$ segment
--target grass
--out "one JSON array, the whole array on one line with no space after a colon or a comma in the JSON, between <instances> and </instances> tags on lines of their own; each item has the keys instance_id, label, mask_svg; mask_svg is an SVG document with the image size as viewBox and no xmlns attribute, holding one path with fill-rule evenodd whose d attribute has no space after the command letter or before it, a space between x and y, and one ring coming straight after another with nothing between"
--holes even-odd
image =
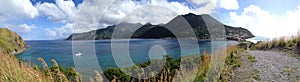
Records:
<instances>
[{"instance_id":1,"label":"grass","mask_svg":"<svg viewBox=\"0 0 300 82\"><path fill-rule=\"evenodd\" d=\"M242 65L240 61L239 60L240 56L239 55L240 52L244 52L245 50L245 49L238 46L239 45L235 45L233 46L232 46L227 49L225 63L222 69L221 78L220 76L219 82L227 82L228 80L228 79L232 78L233 73L232 72L233 69L237 69L236 68L241 66Z\"/></svg>"},{"instance_id":2,"label":"grass","mask_svg":"<svg viewBox=\"0 0 300 82\"><path fill-rule=\"evenodd\" d=\"M53 80L49 77L43 74L43 73L36 70L35 70L31 67L30 66L18 61L18 59L13 55L6 54L5 52L1 52L1 49L0 51L0 82L53 82Z\"/></svg>"},{"instance_id":3,"label":"grass","mask_svg":"<svg viewBox=\"0 0 300 82\"><path fill-rule=\"evenodd\" d=\"M238 52L241 51L245 51L243 49L239 49L236 45L235 47L231 47L233 48L228 51L228 56L226 58L226 64L234 66L232 67L235 68L236 68L241 66L241 62L238 60L240 57Z\"/></svg>"},{"instance_id":4,"label":"grass","mask_svg":"<svg viewBox=\"0 0 300 82\"><path fill-rule=\"evenodd\" d=\"M19 61L12 53L18 52L18 50L21 50L25 48L25 44L21 37L19 36L15 33L11 31L6 28L0 28L0 63L0 82L53 82L53 81L50 76L45 75L41 72L36 70L29 65L25 63Z\"/></svg>"},{"instance_id":5,"label":"grass","mask_svg":"<svg viewBox=\"0 0 300 82\"><path fill-rule=\"evenodd\" d=\"M38 66L34 66L34 69L40 71L38 72L42 72L45 75L49 77L56 82L80 82L79 76L78 72L75 71L75 68L64 68L61 66L59 66L57 62L55 62L57 61L53 59L50 61L54 64L52 66L48 67L48 66L44 60L45 59L39 58L37 59L42 63L43 67L44 68L42 68Z\"/></svg>"},{"instance_id":6,"label":"grass","mask_svg":"<svg viewBox=\"0 0 300 82\"><path fill-rule=\"evenodd\" d=\"M297 71L297 67L294 67L284 66L284 70L281 72L288 74L296 73L294 72Z\"/></svg>"},{"instance_id":7,"label":"grass","mask_svg":"<svg viewBox=\"0 0 300 82\"><path fill-rule=\"evenodd\" d=\"M256 69L255 68L253 77L255 80L259 80L260 78L259 71Z\"/></svg>"},{"instance_id":8,"label":"grass","mask_svg":"<svg viewBox=\"0 0 300 82\"><path fill-rule=\"evenodd\" d=\"M264 50L277 48L284 49L293 49L298 48L296 47L300 45L300 34L298 35L289 37L285 37L275 38L273 40L269 41L259 42L255 44L255 45L250 48L253 50Z\"/></svg>"},{"instance_id":9,"label":"grass","mask_svg":"<svg viewBox=\"0 0 300 82\"><path fill-rule=\"evenodd\" d=\"M248 57L249 61L253 63L253 62L257 62L257 61L254 56L253 56L249 54L248 53Z\"/></svg>"},{"instance_id":10,"label":"grass","mask_svg":"<svg viewBox=\"0 0 300 82\"><path fill-rule=\"evenodd\" d=\"M55 64L49 68L43 59L40 59L44 65L44 67L42 68L38 66L31 67L31 65L29 65L20 61L13 55L7 54L3 52L0 49L0 82L80 82L78 73L76 72L74 68L66 68L64 69L63 67L59 66L55 60L50 60Z\"/></svg>"}]
</instances>

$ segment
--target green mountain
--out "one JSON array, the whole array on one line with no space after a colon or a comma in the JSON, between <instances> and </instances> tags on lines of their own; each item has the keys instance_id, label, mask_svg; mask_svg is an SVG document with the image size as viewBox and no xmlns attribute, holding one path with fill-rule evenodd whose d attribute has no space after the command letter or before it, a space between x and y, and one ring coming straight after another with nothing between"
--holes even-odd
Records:
<instances>
[{"instance_id":1,"label":"green mountain","mask_svg":"<svg viewBox=\"0 0 300 82\"><path fill-rule=\"evenodd\" d=\"M23 51L24 49L25 51L26 45L25 43L22 39L17 33L13 32L6 28L0 28L0 51L3 51L4 53L11 54L15 54Z\"/></svg>"},{"instance_id":2,"label":"green mountain","mask_svg":"<svg viewBox=\"0 0 300 82\"><path fill-rule=\"evenodd\" d=\"M214 39L221 40L219 39L241 40L251 38L255 36L252 33L246 29L239 27L232 27L221 23L212 17L206 14L201 15L197 15L190 13L185 15L180 15L176 17L172 20L165 24L157 25L153 25L149 23L148 23L144 25L137 23L122 23L105 28L83 33L75 33L68 37L66 40L94 40L111 39L112 37L120 39L125 38L141 38L162 39L175 39L173 38L182 39L196 39L201 40ZM191 36L196 34L196 38ZM134 34L129 34L129 33L133 33Z\"/></svg>"}]
</instances>

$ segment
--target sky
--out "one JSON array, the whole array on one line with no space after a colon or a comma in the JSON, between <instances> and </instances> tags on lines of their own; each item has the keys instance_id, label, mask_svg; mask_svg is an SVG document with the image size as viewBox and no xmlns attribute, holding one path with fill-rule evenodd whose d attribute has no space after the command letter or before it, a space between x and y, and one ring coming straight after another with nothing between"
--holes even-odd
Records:
<instances>
[{"instance_id":1,"label":"sky","mask_svg":"<svg viewBox=\"0 0 300 82\"><path fill-rule=\"evenodd\" d=\"M153 24L157 24L166 23L178 15L182 15L192 13L199 15L204 14L209 14L224 24L236 27L242 27L250 30L255 36L259 36L271 38L294 35L297 34L300 28L300 5L300 1L296 0L223 0L0 0L0 28L8 28L18 33L26 40L50 40L63 39L69 36L70 34L75 33L85 32L105 27L123 22L138 23L144 24L149 22Z\"/></svg>"}]
</instances>

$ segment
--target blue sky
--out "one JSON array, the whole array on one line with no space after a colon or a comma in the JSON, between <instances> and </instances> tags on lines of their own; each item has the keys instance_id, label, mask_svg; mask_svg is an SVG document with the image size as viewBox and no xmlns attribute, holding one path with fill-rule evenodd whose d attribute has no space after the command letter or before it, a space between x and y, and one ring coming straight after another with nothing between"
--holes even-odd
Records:
<instances>
[{"instance_id":1,"label":"blue sky","mask_svg":"<svg viewBox=\"0 0 300 82\"><path fill-rule=\"evenodd\" d=\"M143 23L150 22L154 24L165 23L167 22L177 15L187 14L191 12L197 14L210 14L223 23L228 25L247 28L256 36L262 36L271 38L283 36L288 36L296 34L300 28L300 24L296 21L300 21L300 1L296 0L288 0L290 1L282 0L117 0L114 2L111 0L90 0L86 1L80 0L0 0L0 7L0 27L8 28L18 33L26 40L45 40L62 39L67 37L74 32L84 32L104 27L122 22ZM133 12L146 13L148 14L139 14ZM144 6L151 6L150 8ZM129 21L122 21L124 20L131 20ZM160 12L158 13L152 13L154 12ZM153 18L149 18L150 15Z\"/></svg>"}]
</instances>

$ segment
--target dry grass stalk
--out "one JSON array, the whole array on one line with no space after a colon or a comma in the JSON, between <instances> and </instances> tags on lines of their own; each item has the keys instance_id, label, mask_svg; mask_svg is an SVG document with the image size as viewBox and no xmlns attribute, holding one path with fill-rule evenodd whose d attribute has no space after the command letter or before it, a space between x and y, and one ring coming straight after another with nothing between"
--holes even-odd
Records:
<instances>
[{"instance_id":1,"label":"dry grass stalk","mask_svg":"<svg viewBox=\"0 0 300 82\"><path fill-rule=\"evenodd\" d=\"M12 55L2 52L1 48L0 50L0 82L47 82L52 81L49 77L45 76L40 72L35 70L29 66L28 66L24 63L20 61L13 55Z\"/></svg>"},{"instance_id":2,"label":"dry grass stalk","mask_svg":"<svg viewBox=\"0 0 300 82\"><path fill-rule=\"evenodd\" d=\"M76 72L75 75L75 82L80 82L79 73L74 69L76 68L72 68L73 71Z\"/></svg>"},{"instance_id":3,"label":"dry grass stalk","mask_svg":"<svg viewBox=\"0 0 300 82\"><path fill-rule=\"evenodd\" d=\"M54 76L57 78L54 78L58 81L63 82L68 82L68 80L66 76L60 71L58 64L56 61L57 60L51 59L51 63L52 61L55 68L54 71Z\"/></svg>"},{"instance_id":4,"label":"dry grass stalk","mask_svg":"<svg viewBox=\"0 0 300 82\"><path fill-rule=\"evenodd\" d=\"M103 79L101 75L98 71L95 71L96 75L96 81L99 82L103 82Z\"/></svg>"},{"instance_id":5,"label":"dry grass stalk","mask_svg":"<svg viewBox=\"0 0 300 82\"><path fill-rule=\"evenodd\" d=\"M90 81L91 82L95 82L95 80L93 78L89 77Z\"/></svg>"},{"instance_id":6,"label":"dry grass stalk","mask_svg":"<svg viewBox=\"0 0 300 82\"><path fill-rule=\"evenodd\" d=\"M112 76L115 78L110 82L117 82L117 77L116 76Z\"/></svg>"}]
</instances>

